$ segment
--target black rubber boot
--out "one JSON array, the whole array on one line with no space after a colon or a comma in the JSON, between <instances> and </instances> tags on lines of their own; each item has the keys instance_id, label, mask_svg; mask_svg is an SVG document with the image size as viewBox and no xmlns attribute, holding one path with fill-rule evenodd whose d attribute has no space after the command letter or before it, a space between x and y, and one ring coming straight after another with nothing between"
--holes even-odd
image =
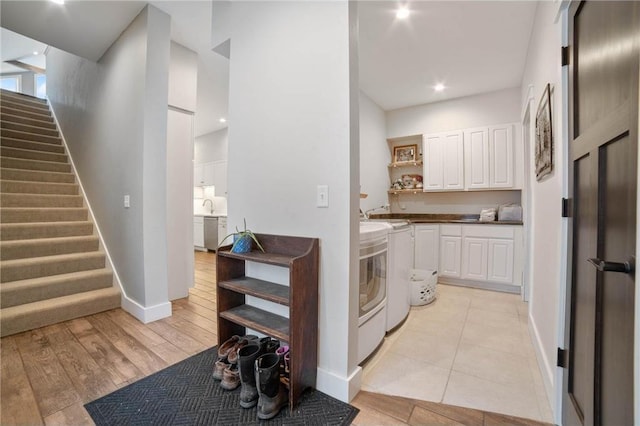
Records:
<instances>
[{"instance_id":1,"label":"black rubber boot","mask_svg":"<svg viewBox=\"0 0 640 426\"><path fill-rule=\"evenodd\" d=\"M270 419L276 416L282 407L287 405L288 399L288 393L280 381L279 372L280 357L274 353L267 353L259 357L255 363L255 377L258 389L259 396L258 405L258 419Z\"/></svg>"},{"instance_id":2,"label":"black rubber boot","mask_svg":"<svg viewBox=\"0 0 640 426\"><path fill-rule=\"evenodd\" d=\"M255 361L264 352L261 346L257 344L251 344L241 348L238 352L238 365L240 373L241 392L240 393L240 406L244 408L250 408L255 406L258 401L258 392L256 386L256 382L254 370Z\"/></svg>"}]
</instances>

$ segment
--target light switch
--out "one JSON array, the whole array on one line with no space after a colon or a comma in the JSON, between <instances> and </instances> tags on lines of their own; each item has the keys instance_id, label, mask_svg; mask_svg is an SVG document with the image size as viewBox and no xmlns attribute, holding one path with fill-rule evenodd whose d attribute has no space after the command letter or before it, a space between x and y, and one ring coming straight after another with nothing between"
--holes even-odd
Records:
<instances>
[{"instance_id":1,"label":"light switch","mask_svg":"<svg viewBox=\"0 0 640 426\"><path fill-rule=\"evenodd\" d=\"M327 207L329 206L328 199L328 185L318 185L317 188L317 207Z\"/></svg>"},{"instance_id":2,"label":"light switch","mask_svg":"<svg viewBox=\"0 0 640 426\"><path fill-rule=\"evenodd\" d=\"M124 207L126 208L130 208L130 195L124 195Z\"/></svg>"}]
</instances>

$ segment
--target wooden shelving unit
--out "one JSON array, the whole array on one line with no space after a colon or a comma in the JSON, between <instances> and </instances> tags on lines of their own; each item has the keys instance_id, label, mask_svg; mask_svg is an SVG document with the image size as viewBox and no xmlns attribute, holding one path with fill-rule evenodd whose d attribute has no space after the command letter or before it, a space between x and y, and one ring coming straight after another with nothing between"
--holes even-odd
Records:
<instances>
[{"instance_id":1,"label":"wooden shelving unit","mask_svg":"<svg viewBox=\"0 0 640 426\"><path fill-rule=\"evenodd\" d=\"M317 360L319 240L315 238L294 237L264 234L255 234L266 252L254 251L247 253L230 253L230 246L222 247L217 253L217 280L218 340L222 343L234 335L245 335L247 328L254 330L289 344L291 353L289 401L291 410L296 405L303 391L309 387L315 387L316 382ZM289 268L289 287L283 285L245 276L245 263L249 261ZM246 304L246 295L252 296L289 307L289 318L284 317Z\"/></svg>"}]
</instances>

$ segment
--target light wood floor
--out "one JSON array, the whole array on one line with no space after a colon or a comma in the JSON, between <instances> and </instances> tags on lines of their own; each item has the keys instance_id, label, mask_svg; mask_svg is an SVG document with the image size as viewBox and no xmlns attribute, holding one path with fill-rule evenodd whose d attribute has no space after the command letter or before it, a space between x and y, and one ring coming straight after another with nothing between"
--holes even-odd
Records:
<instances>
[{"instance_id":1,"label":"light wood floor","mask_svg":"<svg viewBox=\"0 0 640 426\"><path fill-rule=\"evenodd\" d=\"M7 337L1 339L1 363L0 374L1 386L0 425L76 425L93 424L83 405L217 344L215 294L215 254L195 252L195 286L191 289L189 297L173 302L173 316L144 325L124 311L118 309ZM362 410L353 423L357 425L450 424L481 425L535 425L539 423L468 409L365 392L361 392L351 403Z\"/></svg>"}]
</instances>

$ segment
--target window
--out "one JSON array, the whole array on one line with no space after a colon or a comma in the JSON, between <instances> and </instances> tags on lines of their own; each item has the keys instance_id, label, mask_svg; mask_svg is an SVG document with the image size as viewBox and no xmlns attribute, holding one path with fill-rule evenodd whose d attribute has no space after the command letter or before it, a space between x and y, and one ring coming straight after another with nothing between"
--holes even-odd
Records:
<instances>
[{"instance_id":1,"label":"window","mask_svg":"<svg viewBox=\"0 0 640 426\"><path fill-rule=\"evenodd\" d=\"M34 79L35 77L35 96L41 98L46 98L46 75L44 74L35 74Z\"/></svg>"},{"instance_id":2,"label":"window","mask_svg":"<svg viewBox=\"0 0 640 426\"><path fill-rule=\"evenodd\" d=\"M17 75L12 76L6 76L0 77L0 87L3 89L15 92L20 92L21 86L21 76Z\"/></svg>"}]
</instances>

